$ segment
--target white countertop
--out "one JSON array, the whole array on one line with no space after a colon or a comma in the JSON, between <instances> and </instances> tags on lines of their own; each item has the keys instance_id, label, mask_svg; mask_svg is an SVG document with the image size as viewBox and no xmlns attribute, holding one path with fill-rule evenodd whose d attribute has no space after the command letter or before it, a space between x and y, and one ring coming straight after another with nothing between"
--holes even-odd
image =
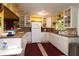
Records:
<instances>
[{"instance_id":1,"label":"white countertop","mask_svg":"<svg viewBox=\"0 0 79 59\"><path fill-rule=\"evenodd\" d=\"M21 54L22 50L22 48L18 48L16 49L12 49L0 50L0 55L6 55L4 56L9 55L17 55Z\"/></svg>"}]
</instances>

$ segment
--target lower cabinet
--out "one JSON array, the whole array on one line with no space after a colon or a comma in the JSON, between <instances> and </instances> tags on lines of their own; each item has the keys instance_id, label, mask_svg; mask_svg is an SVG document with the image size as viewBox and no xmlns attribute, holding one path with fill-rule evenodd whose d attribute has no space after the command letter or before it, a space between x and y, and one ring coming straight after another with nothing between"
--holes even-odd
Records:
<instances>
[{"instance_id":1,"label":"lower cabinet","mask_svg":"<svg viewBox=\"0 0 79 59\"><path fill-rule=\"evenodd\" d=\"M48 42L48 37L49 39L48 34L47 32L41 32L41 42Z\"/></svg>"},{"instance_id":2,"label":"lower cabinet","mask_svg":"<svg viewBox=\"0 0 79 59\"><path fill-rule=\"evenodd\" d=\"M27 32L25 35L25 40L26 38L27 43L31 43L32 41L32 37L30 36L32 36L31 32Z\"/></svg>"},{"instance_id":3,"label":"lower cabinet","mask_svg":"<svg viewBox=\"0 0 79 59\"><path fill-rule=\"evenodd\" d=\"M51 43L62 52L67 55L68 55L68 38L66 37L60 36L56 34L52 34L51 32L51 39L48 41Z\"/></svg>"},{"instance_id":4,"label":"lower cabinet","mask_svg":"<svg viewBox=\"0 0 79 59\"><path fill-rule=\"evenodd\" d=\"M52 33L50 33L50 37L49 42L55 46L57 48L66 55L70 54L69 53L69 43L73 42L77 42L77 38L74 38L66 37Z\"/></svg>"},{"instance_id":5,"label":"lower cabinet","mask_svg":"<svg viewBox=\"0 0 79 59\"><path fill-rule=\"evenodd\" d=\"M11 49L21 48L21 38L0 38L0 49L4 48L3 47L3 44L6 40L8 47L6 48Z\"/></svg>"},{"instance_id":6,"label":"lower cabinet","mask_svg":"<svg viewBox=\"0 0 79 59\"><path fill-rule=\"evenodd\" d=\"M21 44L23 49L21 55L22 57L24 54L27 43L32 43L31 34L31 32L26 32L24 36L22 38L22 42L21 40L22 44Z\"/></svg>"}]
</instances>

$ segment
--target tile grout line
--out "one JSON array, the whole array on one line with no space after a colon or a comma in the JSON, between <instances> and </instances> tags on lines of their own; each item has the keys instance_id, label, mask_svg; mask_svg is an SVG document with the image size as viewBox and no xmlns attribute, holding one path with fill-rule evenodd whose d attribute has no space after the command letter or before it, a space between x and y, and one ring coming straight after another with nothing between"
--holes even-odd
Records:
<instances>
[{"instance_id":1,"label":"tile grout line","mask_svg":"<svg viewBox=\"0 0 79 59\"><path fill-rule=\"evenodd\" d=\"M48 56L48 55L43 47L41 43L39 43L37 44L40 50L43 55L44 56Z\"/></svg>"}]
</instances>

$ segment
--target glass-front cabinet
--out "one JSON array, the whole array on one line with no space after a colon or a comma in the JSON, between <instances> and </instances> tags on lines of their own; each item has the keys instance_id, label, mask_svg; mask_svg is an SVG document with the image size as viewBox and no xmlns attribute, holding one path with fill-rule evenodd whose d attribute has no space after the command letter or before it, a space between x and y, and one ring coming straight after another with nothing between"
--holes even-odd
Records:
<instances>
[{"instance_id":1,"label":"glass-front cabinet","mask_svg":"<svg viewBox=\"0 0 79 59\"><path fill-rule=\"evenodd\" d=\"M31 25L30 16L20 16L19 22L19 26L22 27L31 27Z\"/></svg>"},{"instance_id":2,"label":"glass-front cabinet","mask_svg":"<svg viewBox=\"0 0 79 59\"><path fill-rule=\"evenodd\" d=\"M76 28L77 26L77 15L78 11L77 7L73 6L74 7L70 7L64 10L64 24L65 28Z\"/></svg>"},{"instance_id":3,"label":"glass-front cabinet","mask_svg":"<svg viewBox=\"0 0 79 59\"><path fill-rule=\"evenodd\" d=\"M71 17L71 8L70 8L65 11L65 15L64 20L65 18L65 27L70 27Z\"/></svg>"}]
</instances>

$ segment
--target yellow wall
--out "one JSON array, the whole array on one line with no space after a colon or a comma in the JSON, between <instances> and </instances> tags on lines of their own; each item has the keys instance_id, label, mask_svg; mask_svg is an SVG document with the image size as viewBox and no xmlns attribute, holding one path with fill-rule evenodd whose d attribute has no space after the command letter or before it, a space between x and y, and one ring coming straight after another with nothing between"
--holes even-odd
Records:
<instances>
[{"instance_id":1,"label":"yellow wall","mask_svg":"<svg viewBox=\"0 0 79 59\"><path fill-rule=\"evenodd\" d=\"M1 13L0 11L0 17L2 18L1 21L1 26L0 33L4 32L4 9Z\"/></svg>"},{"instance_id":2,"label":"yellow wall","mask_svg":"<svg viewBox=\"0 0 79 59\"><path fill-rule=\"evenodd\" d=\"M61 12L61 16L63 17L64 16L64 12Z\"/></svg>"},{"instance_id":3,"label":"yellow wall","mask_svg":"<svg viewBox=\"0 0 79 59\"><path fill-rule=\"evenodd\" d=\"M42 16L32 15L30 18L30 19L33 23L34 21L37 22L42 22L43 18Z\"/></svg>"}]
</instances>

